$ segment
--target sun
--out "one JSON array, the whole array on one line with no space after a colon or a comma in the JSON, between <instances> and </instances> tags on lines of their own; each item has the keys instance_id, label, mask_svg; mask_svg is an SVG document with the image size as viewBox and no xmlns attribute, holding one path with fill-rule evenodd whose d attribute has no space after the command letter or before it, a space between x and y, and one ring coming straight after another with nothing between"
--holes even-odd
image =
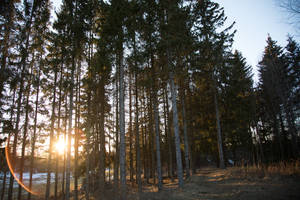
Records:
<instances>
[{"instance_id":1,"label":"sun","mask_svg":"<svg viewBox=\"0 0 300 200\"><path fill-rule=\"evenodd\" d=\"M64 154L66 148L66 144L63 139L59 138L61 139L57 139L59 140L55 143L55 148L56 152L58 152L60 154Z\"/></svg>"}]
</instances>

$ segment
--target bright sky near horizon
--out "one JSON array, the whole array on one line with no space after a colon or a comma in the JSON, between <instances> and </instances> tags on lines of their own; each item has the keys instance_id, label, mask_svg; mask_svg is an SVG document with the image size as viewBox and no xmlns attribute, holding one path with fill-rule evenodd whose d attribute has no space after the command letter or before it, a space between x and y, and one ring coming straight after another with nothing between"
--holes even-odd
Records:
<instances>
[{"instance_id":1,"label":"bright sky near horizon","mask_svg":"<svg viewBox=\"0 0 300 200\"><path fill-rule=\"evenodd\" d=\"M295 40L299 42L300 38L299 31L297 35L295 27L288 23L288 14L275 3L281 0L216 0L225 10L225 14L228 18L228 24L231 24L234 20L236 23L234 27L237 31L234 43L233 48L241 51L243 55L246 59L248 64L254 68L253 72L255 73L255 80L257 80L256 66L262 56L268 34L275 40L277 41L279 45L283 47L286 45L287 35L289 34L294 37ZM54 8L59 9L61 0L52 0Z\"/></svg>"}]
</instances>

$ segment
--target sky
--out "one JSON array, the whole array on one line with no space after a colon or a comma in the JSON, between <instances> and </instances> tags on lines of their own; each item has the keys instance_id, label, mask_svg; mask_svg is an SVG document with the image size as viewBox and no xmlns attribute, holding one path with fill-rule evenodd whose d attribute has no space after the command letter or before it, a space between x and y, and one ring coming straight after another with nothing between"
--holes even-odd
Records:
<instances>
[{"instance_id":1,"label":"sky","mask_svg":"<svg viewBox=\"0 0 300 200\"><path fill-rule=\"evenodd\" d=\"M248 64L252 66L255 74L254 78L257 82L257 74L256 65L262 57L268 34L272 37L273 40L277 41L277 44L283 47L286 46L287 35L289 34L294 37L295 40L299 42L299 33L297 34L294 26L289 23L288 14L282 8L278 6L278 1L274 0L220 0L216 1L224 8L229 23L236 22L234 27L237 31L234 43L233 48L241 51L243 55L246 59Z\"/></svg>"},{"instance_id":2,"label":"sky","mask_svg":"<svg viewBox=\"0 0 300 200\"><path fill-rule=\"evenodd\" d=\"M295 27L289 24L288 15L283 9L278 6L278 0L214 0L217 2L225 9L225 14L228 18L228 24L231 24L234 20L236 23L234 27L237 31L234 43L233 48L241 51L243 55L246 59L247 63L253 67L254 78L257 82L257 72L256 65L262 57L268 34L272 37L272 39L278 42L277 44L283 47L286 45L287 35L289 34L294 37L295 40L299 42L300 38L299 31L297 35ZM54 7L57 11L62 0L52 0Z\"/></svg>"}]
</instances>

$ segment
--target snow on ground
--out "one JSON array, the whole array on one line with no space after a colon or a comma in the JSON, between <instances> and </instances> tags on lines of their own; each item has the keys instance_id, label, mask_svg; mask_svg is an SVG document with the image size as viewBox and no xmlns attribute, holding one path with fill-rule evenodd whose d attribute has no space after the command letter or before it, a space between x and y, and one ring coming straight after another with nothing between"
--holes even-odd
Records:
<instances>
[{"instance_id":1,"label":"snow on ground","mask_svg":"<svg viewBox=\"0 0 300 200\"><path fill-rule=\"evenodd\" d=\"M32 177L33 179L33 183L36 184L46 184L47 180L47 173L34 173ZM28 172L24 172L23 175L23 182L25 185L29 184L30 173ZM0 173L0 185L4 184L3 183L4 173ZM6 181L6 185L9 185L10 173L7 173ZM54 182L55 177L55 173L51 173L51 183ZM19 186L18 185L18 184L15 180L14 182L14 188ZM15 173L15 176L19 179L20 176L19 173ZM59 174L59 179L63 178L62 177L62 174Z\"/></svg>"}]
</instances>

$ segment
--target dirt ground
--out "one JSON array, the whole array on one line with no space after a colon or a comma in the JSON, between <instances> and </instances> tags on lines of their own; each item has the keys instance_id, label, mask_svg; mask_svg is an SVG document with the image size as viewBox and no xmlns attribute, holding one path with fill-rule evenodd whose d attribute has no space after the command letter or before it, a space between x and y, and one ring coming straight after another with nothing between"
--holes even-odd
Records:
<instances>
[{"instance_id":1,"label":"dirt ground","mask_svg":"<svg viewBox=\"0 0 300 200\"><path fill-rule=\"evenodd\" d=\"M236 167L232 168L228 168L224 170L212 167L198 169L196 174L193 175L184 182L184 187L180 190L177 185L177 181L172 182L168 179L164 179L163 190L158 192L156 186L143 184L143 192L139 197L136 186L130 188L130 184L128 181L128 191L127 200L300 200L300 174L294 174L290 175L268 174L258 171L251 171L246 168L240 168ZM115 191L111 185L105 188L105 192L90 194L90 200L119 200L119 191ZM85 200L85 196L82 192L79 197L79 200ZM43 198L35 198L40 200Z\"/></svg>"},{"instance_id":2,"label":"dirt ground","mask_svg":"<svg viewBox=\"0 0 300 200\"><path fill-rule=\"evenodd\" d=\"M186 180L183 189L179 190L176 183L165 183L164 188L161 192L157 192L157 189L152 186L146 187L146 191L141 195L140 199L145 200L228 200L295 200L300 200L300 176L266 176L247 174L246 169L233 170L229 168L225 170L210 167L198 170L197 173ZM128 199L139 199L133 195Z\"/></svg>"}]
</instances>

